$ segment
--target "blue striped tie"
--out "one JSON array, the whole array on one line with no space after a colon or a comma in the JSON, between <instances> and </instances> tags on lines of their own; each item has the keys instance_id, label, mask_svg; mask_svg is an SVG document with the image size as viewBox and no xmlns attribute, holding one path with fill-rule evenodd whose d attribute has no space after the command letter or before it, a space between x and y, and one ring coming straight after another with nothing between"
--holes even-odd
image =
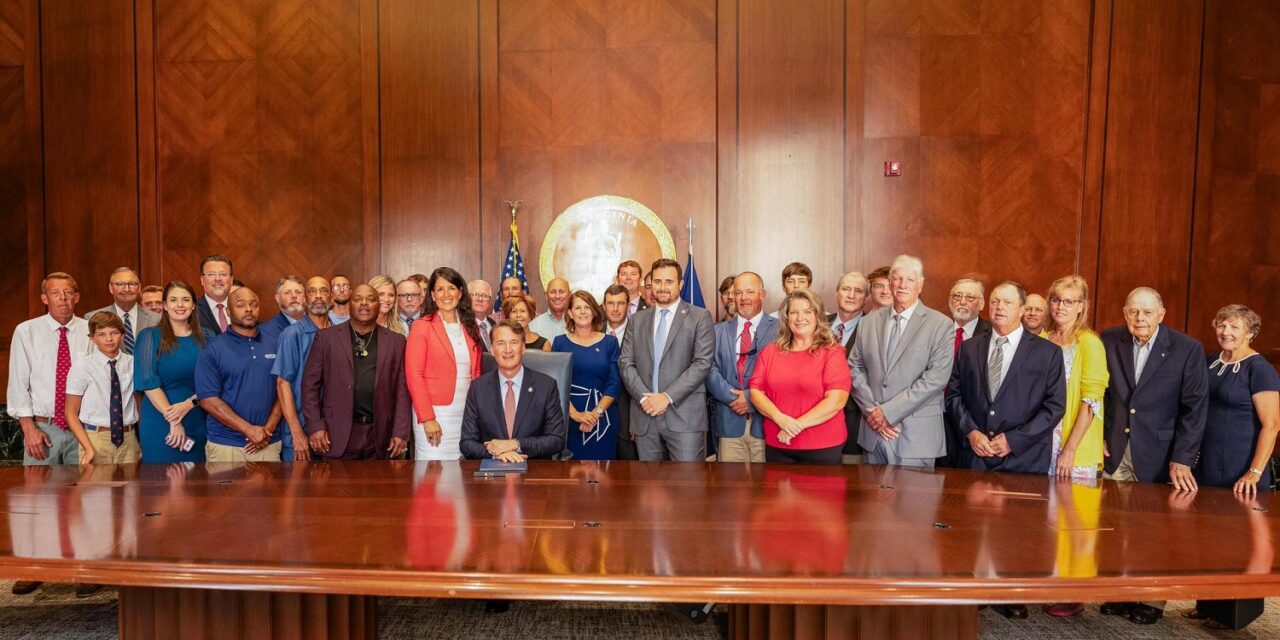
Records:
<instances>
[{"instance_id":1,"label":"blue striped tie","mask_svg":"<svg viewBox=\"0 0 1280 640\"><path fill-rule=\"evenodd\" d=\"M654 359L652 379L652 392L659 392L659 369L669 330L668 313L669 315L669 309L661 309L659 312L660 317L654 340Z\"/></svg>"},{"instance_id":2,"label":"blue striped tie","mask_svg":"<svg viewBox=\"0 0 1280 640\"><path fill-rule=\"evenodd\" d=\"M129 313L123 314L124 330L124 347L123 349L126 354L132 355L133 353L135 341L133 328L131 322L131 317Z\"/></svg>"}]
</instances>

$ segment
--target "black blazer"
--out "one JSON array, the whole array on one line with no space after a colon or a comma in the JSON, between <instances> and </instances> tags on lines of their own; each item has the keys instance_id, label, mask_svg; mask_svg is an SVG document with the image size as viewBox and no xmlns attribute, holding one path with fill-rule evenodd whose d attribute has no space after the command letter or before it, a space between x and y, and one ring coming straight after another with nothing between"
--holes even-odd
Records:
<instances>
[{"instance_id":1,"label":"black blazer","mask_svg":"<svg viewBox=\"0 0 1280 640\"><path fill-rule=\"evenodd\" d=\"M861 414L860 409L854 400L851 392L843 411L846 425L847 438L842 453L850 455L864 454L864 450L858 443L858 432L861 422ZM844 348L846 362L848 361L857 338L857 334L863 323L859 320L848 340ZM827 317L829 324L834 324L839 314L829 313ZM861 317L865 319L866 315L864 312Z\"/></svg>"},{"instance_id":2,"label":"black blazer","mask_svg":"<svg viewBox=\"0 0 1280 640\"><path fill-rule=\"evenodd\" d=\"M979 317L972 336L969 339L971 340L985 334L989 334L992 333L992 326L990 322L983 318Z\"/></svg>"},{"instance_id":3,"label":"black blazer","mask_svg":"<svg viewBox=\"0 0 1280 640\"><path fill-rule=\"evenodd\" d=\"M565 419L560 403L560 397L556 381L548 375L533 370L526 366L517 409L514 437L519 441L521 452L530 458L550 458L564 449L567 435ZM465 403L460 440L460 449L466 459L491 458L484 445L485 441L508 438L503 410L505 392L501 388L499 370L493 370L475 379L470 386Z\"/></svg>"},{"instance_id":4,"label":"black blazer","mask_svg":"<svg viewBox=\"0 0 1280 640\"><path fill-rule=\"evenodd\" d=\"M960 446L966 446L969 432L980 430L990 438L1004 433L1012 452L1005 457L973 458L972 469L1047 474L1052 454L1052 431L1065 414L1066 382L1062 351L1056 345L1025 330L994 400L990 399L988 377L988 352L995 333L978 334L962 343L952 370L945 397L947 415L959 428Z\"/></svg>"},{"instance_id":5,"label":"black blazer","mask_svg":"<svg viewBox=\"0 0 1280 640\"><path fill-rule=\"evenodd\" d=\"M196 300L199 320L202 328L209 330L215 335L221 333L220 327L214 314L207 304L207 298L202 295ZM230 318L230 313L228 308L227 312L228 316L228 323Z\"/></svg>"},{"instance_id":6,"label":"black blazer","mask_svg":"<svg viewBox=\"0 0 1280 640\"><path fill-rule=\"evenodd\" d=\"M1112 474L1118 466L1127 446L1131 447L1132 464L1140 482L1169 482L1168 465L1173 462L1195 467L1205 427L1208 405L1208 372L1204 350L1199 342L1162 324L1159 328L1140 380L1136 380L1132 337L1126 326L1110 328L1101 334L1106 356L1110 379L1104 398L1104 434L1110 456L1105 459L1105 470Z\"/></svg>"}]
</instances>

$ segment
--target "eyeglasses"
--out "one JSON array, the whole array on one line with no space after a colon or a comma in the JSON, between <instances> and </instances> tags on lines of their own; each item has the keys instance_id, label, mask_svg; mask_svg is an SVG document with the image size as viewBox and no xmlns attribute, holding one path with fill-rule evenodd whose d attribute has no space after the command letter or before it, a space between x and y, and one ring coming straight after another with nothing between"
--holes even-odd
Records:
<instances>
[{"instance_id":1,"label":"eyeglasses","mask_svg":"<svg viewBox=\"0 0 1280 640\"><path fill-rule=\"evenodd\" d=\"M206 277L213 278L226 278L231 276L231 273L227 272L206 272L201 275Z\"/></svg>"},{"instance_id":2,"label":"eyeglasses","mask_svg":"<svg viewBox=\"0 0 1280 640\"><path fill-rule=\"evenodd\" d=\"M407 294L397 294L396 297L403 300L413 300L420 299L424 296L421 294L405 293Z\"/></svg>"},{"instance_id":3,"label":"eyeglasses","mask_svg":"<svg viewBox=\"0 0 1280 640\"><path fill-rule=\"evenodd\" d=\"M1056 297L1051 297L1049 300L1050 304L1057 305L1065 309L1071 309L1084 302L1083 300L1071 299L1067 299Z\"/></svg>"},{"instance_id":4,"label":"eyeglasses","mask_svg":"<svg viewBox=\"0 0 1280 640\"><path fill-rule=\"evenodd\" d=\"M348 284L333 284L330 288L334 290L343 289L350 289L352 285Z\"/></svg>"},{"instance_id":5,"label":"eyeglasses","mask_svg":"<svg viewBox=\"0 0 1280 640\"><path fill-rule=\"evenodd\" d=\"M472 294L472 298L476 300L489 300L493 299L493 296L489 294Z\"/></svg>"},{"instance_id":6,"label":"eyeglasses","mask_svg":"<svg viewBox=\"0 0 1280 640\"><path fill-rule=\"evenodd\" d=\"M45 295L51 298L60 299L67 299L78 295L78 290L68 289L67 290L53 291L49 291L45 292Z\"/></svg>"},{"instance_id":7,"label":"eyeglasses","mask_svg":"<svg viewBox=\"0 0 1280 640\"><path fill-rule=\"evenodd\" d=\"M969 294L951 294L949 299L953 302L958 302L973 303L979 300L979 297Z\"/></svg>"},{"instance_id":8,"label":"eyeglasses","mask_svg":"<svg viewBox=\"0 0 1280 640\"><path fill-rule=\"evenodd\" d=\"M140 282L134 281L132 282L113 282L109 285L125 289L132 289L140 287Z\"/></svg>"}]
</instances>

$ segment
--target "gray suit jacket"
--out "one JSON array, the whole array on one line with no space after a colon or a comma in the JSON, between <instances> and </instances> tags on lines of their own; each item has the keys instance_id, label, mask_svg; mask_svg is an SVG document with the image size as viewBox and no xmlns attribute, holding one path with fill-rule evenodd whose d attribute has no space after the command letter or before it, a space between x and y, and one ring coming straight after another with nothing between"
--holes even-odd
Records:
<instances>
[{"instance_id":1,"label":"gray suit jacket","mask_svg":"<svg viewBox=\"0 0 1280 640\"><path fill-rule=\"evenodd\" d=\"M138 320L137 325L133 327L135 337L143 329L158 325L160 316L144 308L139 303L136 307ZM104 311L116 313L114 303L105 307L87 313L84 317L87 320L97 313Z\"/></svg>"},{"instance_id":2,"label":"gray suit jacket","mask_svg":"<svg viewBox=\"0 0 1280 640\"><path fill-rule=\"evenodd\" d=\"M954 325L950 318L920 303L903 329L893 354L885 361L886 338L892 307L879 309L864 317L860 322L849 362L852 375L852 395L864 415L879 406L889 423L901 429L902 433L896 440L882 442L903 458L935 458L946 454L944 423L944 390L950 376L953 362ZM860 425L858 441L869 452L883 441L863 418Z\"/></svg>"},{"instance_id":3,"label":"gray suit jacket","mask_svg":"<svg viewBox=\"0 0 1280 640\"><path fill-rule=\"evenodd\" d=\"M630 318L621 348L619 363L624 384L631 396L630 427L634 435L646 435L651 427L672 432L706 432L708 428L705 382L713 361L715 340L712 320L709 312L680 301L674 309L659 370L659 391L669 395L673 404L663 415L656 418L648 416L640 405L642 396L653 391L650 387L653 373L653 343L657 306L639 311Z\"/></svg>"}]
</instances>

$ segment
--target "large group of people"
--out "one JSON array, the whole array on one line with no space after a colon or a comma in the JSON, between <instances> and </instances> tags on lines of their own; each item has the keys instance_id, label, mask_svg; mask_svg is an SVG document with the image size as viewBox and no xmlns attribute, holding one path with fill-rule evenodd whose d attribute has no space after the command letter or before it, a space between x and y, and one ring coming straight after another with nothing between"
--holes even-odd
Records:
<instances>
[{"instance_id":1,"label":"large group of people","mask_svg":"<svg viewBox=\"0 0 1280 640\"><path fill-rule=\"evenodd\" d=\"M1139 286L1124 301L1124 324L1095 333L1088 284L1079 275L1064 275L1037 295L1019 283L960 279L950 286L947 310L923 305L924 264L904 254L883 268L841 275L828 303L812 289L813 271L798 261L782 270L780 301L768 300L766 278L749 270L723 279L716 314L680 299L683 271L675 260L624 261L600 299L558 277L547 284L543 311L520 278L506 278L497 288L447 267L397 280L382 274L360 283L343 274L280 277L273 292L278 313L268 316L260 293L238 283L230 258L212 254L200 262L200 293L182 280L144 288L135 270L123 266L109 274L110 306L78 317L79 290L72 275L55 271L40 284L47 313L16 327L9 361L8 412L22 424L26 464L413 458L419 460L566 458L593 460L703 461L712 446L719 461L820 464L865 463L924 468L946 466L1001 473L1038 473L1084 481L1171 483L1179 492L1216 485L1247 494L1270 489L1270 458L1280 426L1280 375L1250 346L1262 329L1259 315L1243 305L1226 305L1212 320L1219 346L1207 355L1200 343L1164 324L1165 307L1157 290ZM573 374L566 413L555 379L523 365L527 350L569 354ZM1161 618L1163 603L1106 603L1101 611L1146 624ZM1064 602L1048 609L1055 616L1075 615L1082 605ZM1024 618L1025 607L1003 605L1000 613ZM486 352L497 367L481 375Z\"/></svg>"}]
</instances>

